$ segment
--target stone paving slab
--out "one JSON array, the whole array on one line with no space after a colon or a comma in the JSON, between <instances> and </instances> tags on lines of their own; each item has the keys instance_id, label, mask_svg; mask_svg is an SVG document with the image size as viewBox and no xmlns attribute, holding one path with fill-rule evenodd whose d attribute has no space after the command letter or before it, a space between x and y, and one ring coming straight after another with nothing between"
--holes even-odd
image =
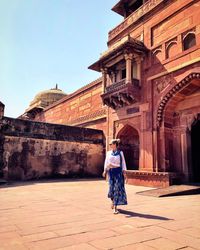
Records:
<instances>
[{"instance_id":1,"label":"stone paving slab","mask_svg":"<svg viewBox=\"0 0 200 250\"><path fill-rule=\"evenodd\" d=\"M0 250L46 249L73 250L113 249L122 250L149 250L156 249L161 250L182 249L187 250L196 249L200 249L200 195L182 196L159 198L148 196L140 196L135 193L147 190L151 190L151 188L126 185L128 200L128 206L120 206L120 214L114 215L110 207L110 202L107 198L108 182L100 180L76 180L61 180L59 181L52 181L21 183L17 183L0 187Z\"/></svg>"}]
</instances>

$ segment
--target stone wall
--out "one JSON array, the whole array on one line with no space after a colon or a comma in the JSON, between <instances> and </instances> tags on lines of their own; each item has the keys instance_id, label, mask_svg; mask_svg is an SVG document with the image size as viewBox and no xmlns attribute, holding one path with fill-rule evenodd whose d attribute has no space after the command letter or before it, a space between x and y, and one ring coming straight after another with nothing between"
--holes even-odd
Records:
<instances>
[{"instance_id":1,"label":"stone wall","mask_svg":"<svg viewBox=\"0 0 200 250\"><path fill-rule=\"evenodd\" d=\"M22 180L39 179L37 178L60 176L73 177L96 176L100 176L103 169L103 135L102 131L98 130L75 127L60 125L29 121L4 117L0 121L0 172L3 177L7 179Z\"/></svg>"},{"instance_id":2,"label":"stone wall","mask_svg":"<svg viewBox=\"0 0 200 250\"><path fill-rule=\"evenodd\" d=\"M78 126L97 129L103 130L106 134L106 107L103 105L101 97L102 91L102 79L100 78L92 82L79 89L73 93L65 97L51 105L35 116L34 121L46 122L69 125L74 126Z\"/></svg>"}]
</instances>

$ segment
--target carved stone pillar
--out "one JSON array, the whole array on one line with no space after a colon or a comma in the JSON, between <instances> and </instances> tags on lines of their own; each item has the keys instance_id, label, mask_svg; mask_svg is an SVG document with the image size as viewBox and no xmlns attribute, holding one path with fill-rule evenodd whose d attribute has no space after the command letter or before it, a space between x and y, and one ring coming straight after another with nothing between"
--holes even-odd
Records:
<instances>
[{"instance_id":1,"label":"carved stone pillar","mask_svg":"<svg viewBox=\"0 0 200 250\"><path fill-rule=\"evenodd\" d=\"M111 84L116 82L116 80L115 77L116 79L115 73L113 70L111 73Z\"/></svg>"},{"instance_id":2,"label":"carved stone pillar","mask_svg":"<svg viewBox=\"0 0 200 250\"><path fill-rule=\"evenodd\" d=\"M158 128L155 128L153 131L153 147L154 151L153 160L153 168L155 172L158 172Z\"/></svg>"},{"instance_id":3,"label":"carved stone pillar","mask_svg":"<svg viewBox=\"0 0 200 250\"><path fill-rule=\"evenodd\" d=\"M184 131L182 131L181 136L181 155L182 167L182 171L184 175L185 181L189 181L190 174L189 171L188 156L190 152L187 151L189 151L188 148L191 150L191 141L190 137L188 140L188 134L187 129L186 127Z\"/></svg>"},{"instance_id":4,"label":"carved stone pillar","mask_svg":"<svg viewBox=\"0 0 200 250\"><path fill-rule=\"evenodd\" d=\"M135 56L135 60L137 64L137 78L139 81L140 83L141 79L141 68L142 58L138 56Z\"/></svg>"},{"instance_id":5,"label":"carved stone pillar","mask_svg":"<svg viewBox=\"0 0 200 250\"><path fill-rule=\"evenodd\" d=\"M107 84L107 68L101 68L102 76L102 93L105 93L105 91Z\"/></svg>"},{"instance_id":6,"label":"carved stone pillar","mask_svg":"<svg viewBox=\"0 0 200 250\"><path fill-rule=\"evenodd\" d=\"M165 172L166 170L166 159L167 161L166 157L165 142L166 137L165 132L165 128L163 124L160 128L159 126L159 134L157 134L158 138L157 143L158 151L159 149L158 156L158 165L159 169L157 169L158 171Z\"/></svg>"},{"instance_id":7,"label":"carved stone pillar","mask_svg":"<svg viewBox=\"0 0 200 250\"><path fill-rule=\"evenodd\" d=\"M126 66L126 83L128 83L132 82L132 58L133 58L132 54L125 54Z\"/></svg>"}]
</instances>

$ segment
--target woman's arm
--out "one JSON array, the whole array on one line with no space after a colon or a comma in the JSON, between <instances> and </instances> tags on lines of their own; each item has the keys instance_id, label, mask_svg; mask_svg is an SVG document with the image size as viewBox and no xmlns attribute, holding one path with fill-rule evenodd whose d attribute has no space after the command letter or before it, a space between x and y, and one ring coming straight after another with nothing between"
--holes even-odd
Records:
<instances>
[{"instance_id":1,"label":"woman's arm","mask_svg":"<svg viewBox=\"0 0 200 250\"><path fill-rule=\"evenodd\" d=\"M127 183L127 179L126 172L124 172L128 169L127 168L124 156L123 152L122 151L120 152L122 159L122 169L125 181L125 183Z\"/></svg>"},{"instance_id":2,"label":"woman's arm","mask_svg":"<svg viewBox=\"0 0 200 250\"><path fill-rule=\"evenodd\" d=\"M106 172L108 168L109 164L109 154L107 151L106 156L106 158L104 164L104 170L102 174L103 178L104 177L106 176Z\"/></svg>"},{"instance_id":3,"label":"woman's arm","mask_svg":"<svg viewBox=\"0 0 200 250\"><path fill-rule=\"evenodd\" d=\"M127 170L126 164L124 156L123 151L120 152L122 159L122 170L125 171Z\"/></svg>"}]
</instances>

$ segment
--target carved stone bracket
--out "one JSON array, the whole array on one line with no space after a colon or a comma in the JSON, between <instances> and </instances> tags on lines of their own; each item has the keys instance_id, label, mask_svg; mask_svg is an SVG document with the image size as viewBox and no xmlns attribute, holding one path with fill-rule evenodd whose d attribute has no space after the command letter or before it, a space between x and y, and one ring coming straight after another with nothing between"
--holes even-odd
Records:
<instances>
[{"instance_id":1,"label":"carved stone bracket","mask_svg":"<svg viewBox=\"0 0 200 250\"><path fill-rule=\"evenodd\" d=\"M131 83L127 83L123 80L122 82L118 82L106 88L106 92L101 96L104 104L114 109L117 109L125 106L130 105L140 100L140 88L138 85L138 80L133 80L133 78Z\"/></svg>"}]
</instances>

